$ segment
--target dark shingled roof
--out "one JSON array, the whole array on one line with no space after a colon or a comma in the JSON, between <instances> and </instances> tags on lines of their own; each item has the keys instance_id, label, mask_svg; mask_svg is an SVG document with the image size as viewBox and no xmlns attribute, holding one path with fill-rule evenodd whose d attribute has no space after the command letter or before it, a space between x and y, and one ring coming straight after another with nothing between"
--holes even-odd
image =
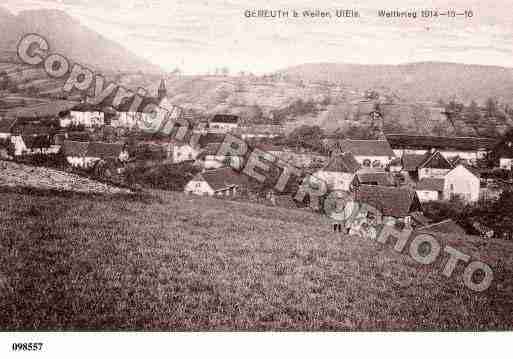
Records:
<instances>
[{"instance_id":1,"label":"dark shingled roof","mask_svg":"<svg viewBox=\"0 0 513 359\"><path fill-rule=\"evenodd\" d=\"M351 152L355 156L383 156L396 157L390 145L387 141L383 140L343 140L338 143L338 146L342 152Z\"/></svg>"},{"instance_id":2,"label":"dark shingled roof","mask_svg":"<svg viewBox=\"0 0 513 359\"><path fill-rule=\"evenodd\" d=\"M224 141L225 135L223 134L213 133L209 132L209 133L202 134L199 139L198 144L200 147L203 147L210 143L221 143Z\"/></svg>"},{"instance_id":3,"label":"dark shingled roof","mask_svg":"<svg viewBox=\"0 0 513 359\"><path fill-rule=\"evenodd\" d=\"M227 123L234 124L238 123L239 117L235 115L220 114L216 114L212 119L211 122L222 123Z\"/></svg>"},{"instance_id":4,"label":"dark shingled roof","mask_svg":"<svg viewBox=\"0 0 513 359\"><path fill-rule=\"evenodd\" d=\"M23 135L21 136L26 147L32 149L44 148L48 148L51 147L52 143L52 138L48 135L43 135Z\"/></svg>"},{"instance_id":5,"label":"dark shingled roof","mask_svg":"<svg viewBox=\"0 0 513 359\"><path fill-rule=\"evenodd\" d=\"M330 159L327 165L322 169L323 171L332 172L354 173L361 167L354 157L351 153L335 153Z\"/></svg>"},{"instance_id":6,"label":"dark shingled roof","mask_svg":"<svg viewBox=\"0 0 513 359\"><path fill-rule=\"evenodd\" d=\"M421 211L422 209L420 202L415 192L405 188L365 185L361 185L355 190L354 195L355 201L361 203L365 203L377 209L385 216L389 216L397 218L405 217L414 212Z\"/></svg>"},{"instance_id":7,"label":"dark shingled roof","mask_svg":"<svg viewBox=\"0 0 513 359\"><path fill-rule=\"evenodd\" d=\"M358 172L356 176L359 183L362 184L369 184L383 186L395 186L395 182L390 173L382 171L366 171L364 172Z\"/></svg>"},{"instance_id":8,"label":"dark shingled roof","mask_svg":"<svg viewBox=\"0 0 513 359\"><path fill-rule=\"evenodd\" d=\"M431 231L433 232L444 233L462 235L466 235L466 231L464 229L451 219L448 219L441 222L425 226L418 229L418 231Z\"/></svg>"},{"instance_id":9,"label":"dark shingled roof","mask_svg":"<svg viewBox=\"0 0 513 359\"><path fill-rule=\"evenodd\" d=\"M0 133L11 133L14 126L17 120L14 118L9 118L11 119L6 118L4 119L0 119Z\"/></svg>"},{"instance_id":10,"label":"dark shingled roof","mask_svg":"<svg viewBox=\"0 0 513 359\"><path fill-rule=\"evenodd\" d=\"M65 156L70 157L85 157L87 153L89 142L85 142L73 141L65 140L63 146L63 152Z\"/></svg>"},{"instance_id":11,"label":"dark shingled roof","mask_svg":"<svg viewBox=\"0 0 513 359\"><path fill-rule=\"evenodd\" d=\"M202 180L206 181L213 190L217 191L247 184L247 180L244 175L239 174L229 167L223 167L218 169L210 170L197 174L195 178L196 181Z\"/></svg>"},{"instance_id":12,"label":"dark shingled roof","mask_svg":"<svg viewBox=\"0 0 513 359\"><path fill-rule=\"evenodd\" d=\"M420 155L418 154L403 154L402 159L403 170L408 171L412 171L417 170L420 165L426 160L429 153L428 153Z\"/></svg>"},{"instance_id":13,"label":"dark shingled roof","mask_svg":"<svg viewBox=\"0 0 513 359\"><path fill-rule=\"evenodd\" d=\"M124 146L123 144L115 143L91 142L90 142L88 147L86 157L104 158L102 159L111 158L118 158L123 150Z\"/></svg>"},{"instance_id":14,"label":"dark shingled roof","mask_svg":"<svg viewBox=\"0 0 513 359\"><path fill-rule=\"evenodd\" d=\"M392 148L397 149L403 148L422 149L429 150L433 148L440 150L456 150L465 151L492 150L497 145L498 141L497 139L489 138L467 137L449 137L429 136L400 134L387 134L386 137Z\"/></svg>"},{"instance_id":15,"label":"dark shingled roof","mask_svg":"<svg viewBox=\"0 0 513 359\"><path fill-rule=\"evenodd\" d=\"M423 178L418 182L416 186L416 190L432 191L443 192L445 180L442 178Z\"/></svg>"},{"instance_id":16,"label":"dark shingled roof","mask_svg":"<svg viewBox=\"0 0 513 359\"><path fill-rule=\"evenodd\" d=\"M114 143L90 142L64 140L63 150L65 155L71 157L90 157L106 159L111 158L118 158L124 148L124 144Z\"/></svg>"}]
</instances>

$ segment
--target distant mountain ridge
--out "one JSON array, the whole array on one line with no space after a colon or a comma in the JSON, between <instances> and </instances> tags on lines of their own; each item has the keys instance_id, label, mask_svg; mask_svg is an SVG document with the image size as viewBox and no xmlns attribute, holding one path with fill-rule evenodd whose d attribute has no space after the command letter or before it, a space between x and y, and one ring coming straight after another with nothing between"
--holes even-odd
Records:
<instances>
[{"instance_id":1,"label":"distant mountain ridge","mask_svg":"<svg viewBox=\"0 0 513 359\"><path fill-rule=\"evenodd\" d=\"M396 65L364 65L333 63L319 63L305 64L287 68L276 72L282 74L307 80L320 81L340 82L349 87L362 90L374 88L386 88L391 89L401 97L410 101L434 101L451 99L454 97L458 100L466 102L473 100L481 102L490 97L494 97L501 101L511 103L513 102L513 68L508 68L493 66L477 65L437 62L421 62Z\"/></svg>"},{"instance_id":2,"label":"distant mountain ridge","mask_svg":"<svg viewBox=\"0 0 513 359\"><path fill-rule=\"evenodd\" d=\"M77 20L60 10L36 10L22 11L17 16L0 7L0 50L5 53L0 58L5 61L10 59L19 41L25 34L32 33L40 34L48 40L51 50L62 54L79 63L90 66L98 70L135 72L140 71L150 73L160 73L164 72L159 66L155 65L133 53L114 41L108 39L83 25Z\"/></svg>"}]
</instances>

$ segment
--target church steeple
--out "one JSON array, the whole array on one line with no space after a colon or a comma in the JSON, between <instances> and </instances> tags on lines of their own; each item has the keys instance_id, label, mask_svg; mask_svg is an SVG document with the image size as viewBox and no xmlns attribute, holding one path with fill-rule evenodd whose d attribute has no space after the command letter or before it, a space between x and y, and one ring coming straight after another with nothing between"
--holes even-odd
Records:
<instances>
[{"instance_id":1,"label":"church steeple","mask_svg":"<svg viewBox=\"0 0 513 359\"><path fill-rule=\"evenodd\" d=\"M162 79L159 86L158 91L158 95L159 100L161 100L165 98L167 94L167 91L165 81L166 80Z\"/></svg>"}]
</instances>

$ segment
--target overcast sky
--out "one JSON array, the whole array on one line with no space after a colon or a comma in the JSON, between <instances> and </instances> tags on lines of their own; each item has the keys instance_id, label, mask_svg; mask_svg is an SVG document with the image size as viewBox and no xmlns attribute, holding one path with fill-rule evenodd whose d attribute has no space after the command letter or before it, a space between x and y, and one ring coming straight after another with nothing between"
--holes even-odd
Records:
<instances>
[{"instance_id":1,"label":"overcast sky","mask_svg":"<svg viewBox=\"0 0 513 359\"><path fill-rule=\"evenodd\" d=\"M389 64L423 61L444 61L513 67L513 5L511 0L481 1L473 0L434 1L424 0L394 0L380 1L360 0L352 4L348 1L312 0L290 1L192 0L2 0L2 4L15 13L21 10L43 8L57 8L65 11L87 26L168 70L177 66L188 73L203 73L227 65L232 72L243 70L258 73L269 72L289 66L312 62L331 62ZM358 19L250 19L243 17L246 9L337 9L341 6L357 9L363 16ZM473 10L474 16L472 20L442 18L431 20L394 20L378 18L376 10L384 8L404 10L431 7Z\"/></svg>"}]
</instances>

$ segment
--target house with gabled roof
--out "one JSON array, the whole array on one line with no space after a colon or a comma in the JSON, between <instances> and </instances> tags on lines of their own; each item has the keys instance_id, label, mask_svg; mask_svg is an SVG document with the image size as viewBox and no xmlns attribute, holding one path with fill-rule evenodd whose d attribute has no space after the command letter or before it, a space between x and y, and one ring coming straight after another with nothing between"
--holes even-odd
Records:
<instances>
[{"instance_id":1,"label":"house with gabled roof","mask_svg":"<svg viewBox=\"0 0 513 359\"><path fill-rule=\"evenodd\" d=\"M9 139L12 144L14 149L14 156L20 156L38 154L55 154L60 150L60 146L54 145L54 140L50 127L33 125L29 124L29 125L22 126L16 129Z\"/></svg>"},{"instance_id":2,"label":"house with gabled roof","mask_svg":"<svg viewBox=\"0 0 513 359\"><path fill-rule=\"evenodd\" d=\"M396 157L389 143L385 140L340 140L336 145L337 149L342 152L351 152L358 163L365 167L384 168L388 166L392 159Z\"/></svg>"},{"instance_id":3,"label":"house with gabled roof","mask_svg":"<svg viewBox=\"0 0 513 359\"><path fill-rule=\"evenodd\" d=\"M347 153L336 153L332 155L325 167L317 171L313 175L314 179L325 182L329 190L335 191L339 190L344 191L349 191L352 189L353 183L356 173L361 167L361 166L356 160L354 156L350 153L346 152Z\"/></svg>"},{"instance_id":4,"label":"house with gabled roof","mask_svg":"<svg viewBox=\"0 0 513 359\"><path fill-rule=\"evenodd\" d=\"M423 202L442 200L450 200L454 198L458 198L466 202L477 202L480 196L480 178L479 174L468 167L463 165L459 165L452 169L444 176L440 178L434 177L426 177L421 179L416 185L416 191L419 199Z\"/></svg>"},{"instance_id":5,"label":"house with gabled roof","mask_svg":"<svg viewBox=\"0 0 513 359\"><path fill-rule=\"evenodd\" d=\"M402 187L376 186L368 185L362 185L354 190L354 201L361 205L365 204L379 211L383 217L385 222L390 219L399 220L406 224L412 224L412 217L414 213L422 213L422 205L416 193L408 188Z\"/></svg>"},{"instance_id":6,"label":"house with gabled roof","mask_svg":"<svg viewBox=\"0 0 513 359\"><path fill-rule=\"evenodd\" d=\"M445 178L422 178L416 185L416 192L421 202L425 202L442 200L444 196L444 192Z\"/></svg>"},{"instance_id":7,"label":"house with gabled roof","mask_svg":"<svg viewBox=\"0 0 513 359\"><path fill-rule=\"evenodd\" d=\"M71 166L76 167L85 168L85 169L94 167L99 161L106 160L113 160L121 162L126 162L129 157L125 144L115 143L93 142L85 142L65 140L62 149L67 161Z\"/></svg>"},{"instance_id":8,"label":"house with gabled roof","mask_svg":"<svg viewBox=\"0 0 513 359\"><path fill-rule=\"evenodd\" d=\"M365 168L361 168L356 174L353 182L354 186L367 185L386 186L390 186L392 187L396 185L395 181L393 177L390 173L383 170L369 169Z\"/></svg>"},{"instance_id":9,"label":"house with gabled roof","mask_svg":"<svg viewBox=\"0 0 513 359\"><path fill-rule=\"evenodd\" d=\"M479 174L468 167L463 165L458 165L444 176L444 199L449 200L455 198L459 198L466 202L478 202L480 195L480 178Z\"/></svg>"},{"instance_id":10,"label":"house with gabled roof","mask_svg":"<svg viewBox=\"0 0 513 359\"><path fill-rule=\"evenodd\" d=\"M82 126L86 128L99 127L105 125L105 113L96 106L90 105L86 103L82 103L71 110L68 115L60 119L60 127L78 126Z\"/></svg>"},{"instance_id":11,"label":"house with gabled roof","mask_svg":"<svg viewBox=\"0 0 513 359\"><path fill-rule=\"evenodd\" d=\"M493 155L496 161L498 161L499 167L502 169L513 170L513 131L509 132L511 133L506 134L502 141L497 145L493 152Z\"/></svg>"},{"instance_id":12,"label":"house with gabled roof","mask_svg":"<svg viewBox=\"0 0 513 359\"><path fill-rule=\"evenodd\" d=\"M229 132L236 129L239 125L239 116L226 114L215 114L209 122L209 131L225 133Z\"/></svg>"},{"instance_id":13,"label":"house with gabled roof","mask_svg":"<svg viewBox=\"0 0 513 359\"><path fill-rule=\"evenodd\" d=\"M247 185L247 180L244 175L238 173L229 167L223 167L217 169L207 170L198 174L190 181L185 186L184 192L188 194L215 196L233 196L240 192Z\"/></svg>"},{"instance_id":14,"label":"house with gabled roof","mask_svg":"<svg viewBox=\"0 0 513 359\"><path fill-rule=\"evenodd\" d=\"M402 172L409 175L412 180L419 180L423 178L428 178L432 177L439 178L443 178L453 167L452 163L445 158L440 151L428 151L423 154L415 154L405 153L402 157Z\"/></svg>"}]
</instances>

